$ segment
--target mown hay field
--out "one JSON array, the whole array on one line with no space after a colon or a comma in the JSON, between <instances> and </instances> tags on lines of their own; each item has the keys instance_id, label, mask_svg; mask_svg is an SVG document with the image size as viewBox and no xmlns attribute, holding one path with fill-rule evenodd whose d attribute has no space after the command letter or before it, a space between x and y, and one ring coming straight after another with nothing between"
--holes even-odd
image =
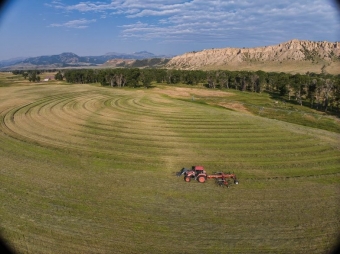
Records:
<instances>
[{"instance_id":1,"label":"mown hay field","mask_svg":"<svg viewBox=\"0 0 340 254\"><path fill-rule=\"evenodd\" d=\"M0 233L18 253L325 253L335 245L339 230L340 134L296 125L197 102L193 94L227 97L231 94L223 92L212 94L204 89L181 89L181 95L175 88L131 89L116 89L87 85L62 85L55 83L29 84L21 82L0 88ZM187 183L173 174L182 168L202 164L210 174L215 171L230 171L237 174L240 184L226 188L218 187L212 179L203 184L196 182Z\"/></svg>"}]
</instances>

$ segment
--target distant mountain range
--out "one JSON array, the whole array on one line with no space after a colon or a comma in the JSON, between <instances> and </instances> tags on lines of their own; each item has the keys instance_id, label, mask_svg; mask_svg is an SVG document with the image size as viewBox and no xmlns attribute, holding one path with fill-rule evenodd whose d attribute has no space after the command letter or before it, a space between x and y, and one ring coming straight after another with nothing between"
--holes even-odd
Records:
<instances>
[{"instance_id":1,"label":"distant mountain range","mask_svg":"<svg viewBox=\"0 0 340 254\"><path fill-rule=\"evenodd\" d=\"M0 71L6 71L25 69L41 69L62 68L87 67L91 68L96 67L100 68L133 67L139 68L152 67L159 67L172 69L203 70L234 70L254 71L261 70L269 72L303 73L310 72L321 73L340 74L340 42L315 41L299 40L294 39L286 42L275 45L251 48L231 48L209 49L199 51L195 51L176 56L155 55L147 51L143 51L130 54L125 54L113 52L98 56L79 56L73 53L63 53L59 55L55 55L13 59L4 61L0 61Z\"/></svg>"},{"instance_id":2,"label":"distant mountain range","mask_svg":"<svg viewBox=\"0 0 340 254\"><path fill-rule=\"evenodd\" d=\"M155 59L159 58L162 59L169 59L173 56L158 55L145 51L141 51L139 52L131 53L131 54L111 52L104 55L96 56L79 56L73 53L69 52L64 53L57 55L42 56L25 58L19 58L1 61L0 62L0 66L1 70L25 69L40 68L62 68L73 67L100 66L113 59L130 59L134 60Z\"/></svg>"},{"instance_id":3,"label":"distant mountain range","mask_svg":"<svg viewBox=\"0 0 340 254\"><path fill-rule=\"evenodd\" d=\"M27 58L19 57L18 58L14 58L6 60L0 60L0 68L2 67L9 66L13 65L26 59Z\"/></svg>"}]
</instances>

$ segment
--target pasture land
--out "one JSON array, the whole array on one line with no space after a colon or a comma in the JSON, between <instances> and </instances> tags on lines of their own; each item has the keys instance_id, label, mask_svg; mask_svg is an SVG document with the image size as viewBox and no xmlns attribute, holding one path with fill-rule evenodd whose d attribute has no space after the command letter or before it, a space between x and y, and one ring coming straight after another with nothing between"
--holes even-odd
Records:
<instances>
[{"instance_id":1,"label":"pasture land","mask_svg":"<svg viewBox=\"0 0 340 254\"><path fill-rule=\"evenodd\" d=\"M18 253L324 253L334 246L339 232L340 134L257 116L246 110L238 112L215 106L217 102L235 97L234 93L208 91L204 89L178 88L161 86L151 89L116 89L99 87L94 85L62 85L56 82L32 84L22 81L0 87L0 231ZM175 177L174 173L182 168L202 164L210 174L215 171L231 171L238 175L241 184L225 188L217 187L211 179L205 185L195 182L185 183L182 178Z\"/></svg>"}]
</instances>

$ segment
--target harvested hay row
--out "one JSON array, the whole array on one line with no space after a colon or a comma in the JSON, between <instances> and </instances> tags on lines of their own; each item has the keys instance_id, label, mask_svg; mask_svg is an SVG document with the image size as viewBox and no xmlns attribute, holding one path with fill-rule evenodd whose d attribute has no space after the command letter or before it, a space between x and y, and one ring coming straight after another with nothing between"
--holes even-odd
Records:
<instances>
[{"instance_id":1,"label":"harvested hay row","mask_svg":"<svg viewBox=\"0 0 340 254\"><path fill-rule=\"evenodd\" d=\"M5 93L0 93L0 198L2 202L0 209L2 232L18 252L39 253L53 252L58 253L108 253L113 251L119 253L186 253L223 253L227 249L232 253L323 253L333 245L339 228L338 211L340 149L337 144L340 135L232 111L188 100L185 96L205 96L205 90L179 89L174 88L141 90L101 88L87 85L53 86L33 86L21 90L16 87L3 87ZM213 182L188 184L172 175L178 168L202 163L208 171L235 171L241 183L228 189L217 188ZM225 92L206 96L229 96ZM163 95L172 93L176 98ZM199 233L199 241L193 232ZM25 100L18 99L25 96Z\"/></svg>"}]
</instances>

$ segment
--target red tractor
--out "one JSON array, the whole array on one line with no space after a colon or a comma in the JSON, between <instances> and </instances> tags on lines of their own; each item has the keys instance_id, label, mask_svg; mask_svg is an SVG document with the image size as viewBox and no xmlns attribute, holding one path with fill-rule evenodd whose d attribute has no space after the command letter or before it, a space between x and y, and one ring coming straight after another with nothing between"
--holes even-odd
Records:
<instances>
[{"instance_id":1,"label":"red tractor","mask_svg":"<svg viewBox=\"0 0 340 254\"><path fill-rule=\"evenodd\" d=\"M214 178L217 181L215 182L221 186L226 185L224 186L228 186L229 182L229 179L233 179L235 184L239 184L235 174L219 172L217 172L211 175L208 175L205 170L203 166L192 166L192 168L190 169L184 168L180 171L175 174L178 176L184 175L184 181L189 182L193 179L197 180L198 182L203 183L208 179Z\"/></svg>"},{"instance_id":2,"label":"red tractor","mask_svg":"<svg viewBox=\"0 0 340 254\"><path fill-rule=\"evenodd\" d=\"M203 167L204 166L192 166L192 169L182 168L183 169L175 174L178 176L184 175L184 179L186 182L190 182L192 178L193 179L194 179L201 183L203 183L205 182L207 178L207 174Z\"/></svg>"}]
</instances>

